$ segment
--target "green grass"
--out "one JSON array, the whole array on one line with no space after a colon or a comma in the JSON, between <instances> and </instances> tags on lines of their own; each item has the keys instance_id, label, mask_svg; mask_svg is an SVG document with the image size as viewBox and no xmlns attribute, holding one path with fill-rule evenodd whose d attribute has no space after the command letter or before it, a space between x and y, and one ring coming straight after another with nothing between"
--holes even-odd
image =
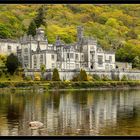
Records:
<instances>
[{"instance_id":1,"label":"green grass","mask_svg":"<svg viewBox=\"0 0 140 140\"><path fill-rule=\"evenodd\" d=\"M23 88L27 87L36 88L41 87L47 90L52 89L83 89L100 88L119 88L130 87L128 88L140 87L140 81L92 81L88 82L90 81L76 82L71 82L67 83L69 82L59 81L22 81L24 80L20 81L16 81L16 80L14 81L0 81L0 88L11 87L20 88L25 87Z\"/></svg>"}]
</instances>

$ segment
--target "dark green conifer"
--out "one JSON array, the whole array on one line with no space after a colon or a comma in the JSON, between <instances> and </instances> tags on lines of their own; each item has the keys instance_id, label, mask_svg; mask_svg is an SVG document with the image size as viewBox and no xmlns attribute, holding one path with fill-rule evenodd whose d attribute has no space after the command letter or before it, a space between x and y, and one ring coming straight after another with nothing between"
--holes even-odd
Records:
<instances>
[{"instance_id":1,"label":"dark green conifer","mask_svg":"<svg viewBox=\"0 0 140 140\"><path fill-rule=\"evenodd\" d=\"M56 67L53 71L52 81L60 81L59 73Z\"/></svg>"},{"instance_id":2,"label":"dark green conifer","mask_svg":"<svg viewBox=\"0 0 140 140\"><path fill-rule=\"evenodd\" d=\"M87 81L87 75L86 71L81 69L80 71L79 80L82 81Z\"/></svg>"},{"instance_id":3,"label":"dark green conifer","mask_svg":"<svg viewBox=\"0 0 140 140\"><path fill-rule=\"evenodd\" d=\"M34 21L35 20L32 20L28 28L27 36L28 35L30 35L35 36L36 32L36 25Z\"/></svg>"},{"instance_id":4,"label":"dark green conifer","mask_svg":"<svg viewBox=\"0 0 140 140\"><path fill-rule=\"evenodd\" d=\"M35 16L34 21L35 23L37 28L38 28L42 25L44 25L45 27L46 23L45 18L46 20L45 15L45 11L44 6L42 6L38 9L36 17Z\"/></svg>"},{"instance_id":5,"label":"dark green conifer","mask_svg":"<svg viewBox=\"0 0 140 140\"><path fill-rule=\"evenodd\" d=\"M11 54L7 57L6 66L8 70L8 71L12 76L18 67L19 65L19 62L17 56L16 57L13 53Z\"/></svg>"}]
</instances>

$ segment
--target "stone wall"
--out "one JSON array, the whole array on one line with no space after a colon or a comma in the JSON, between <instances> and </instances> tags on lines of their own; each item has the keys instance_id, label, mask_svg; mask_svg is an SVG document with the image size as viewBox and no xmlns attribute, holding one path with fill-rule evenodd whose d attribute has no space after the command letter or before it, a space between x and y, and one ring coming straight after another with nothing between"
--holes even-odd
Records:
<instances>
[{"instance_id":1,"label":"stone wall","mask_svg":"<svg viewBox=\"0 0 140 140\"><path fill-rule=\"evenodd\" d=\"M119 79L123 79L122 78L124 75L128 77L129 79L134 80L140 80L140 71L132 70L123 71L119 70L113 71L88 71L87 69L87 74L92 74L90 75L96 74L100 76L100 77L104 77L102 76L104 75L111 79L114 79L114 77L118 77ZM71 80L73 77L75 75L81 72L78 70L68 70L62 71L64 70L59 70L60 79L63 80ZM44 73L44 77L48 79L48 80L52 80L51 79L52 76L53 72L54 71L48 70ZM41 74L39 70L33 71L34 70L29 70L25 72L26 77L27 76L32 76L33 78L34 73L39 72L41 76Z\"/></svg>"}]
</instances>

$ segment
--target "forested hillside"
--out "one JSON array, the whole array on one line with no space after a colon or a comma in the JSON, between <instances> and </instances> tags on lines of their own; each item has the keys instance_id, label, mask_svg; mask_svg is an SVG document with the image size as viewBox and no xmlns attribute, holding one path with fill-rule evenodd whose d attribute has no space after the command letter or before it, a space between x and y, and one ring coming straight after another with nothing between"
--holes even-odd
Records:
<instances>
[{"instance_id":1,"label":"forested hillside","mask_svg":"<svg viewBox=\"0 0 140 140\"><path fill-rule=\"evenodd\" d=\"M98 42L104 49L108 50L112 50L112 49L116 51L116 59L120 61L124 61L131 62L138 67L140 67L140 4L130 5L126 5L121 4L113 5L98 5L92 4L88 5L84 4L76 4L78 5L69 4L59 5L61 4L53 5L55 4L44 5L45 27L45 31L49 41L52 44L55 40L58 34L66 43L70 43L76 41L76 28L78 25L82 25L85 31L85 35L92 36L97 38ZM28 31L28 27L34 18L37 16L38 10L42 5L37 5L0 5L0 38L12 38L14 39L19 37Z\"/></svg>"}]
</instances>

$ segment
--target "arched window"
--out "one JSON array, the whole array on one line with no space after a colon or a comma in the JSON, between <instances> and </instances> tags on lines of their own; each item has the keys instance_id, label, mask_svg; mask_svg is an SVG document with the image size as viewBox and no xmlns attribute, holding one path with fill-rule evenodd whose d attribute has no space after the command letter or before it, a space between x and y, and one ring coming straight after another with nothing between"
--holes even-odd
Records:
<instances>
[{"instance_id":1,"label":"arched window","mask_svg":"<svg viewBox=\"0 0 140 140\"><path fill-rule=\"evenodd\" d=\"M44 64L43 63L43 54L41 54L40 57L40 65Z\"/></svg>"},{"instance_id":2,"label":"arched window","mask_svg":"<svg viewBox=\"0 0 140 140\"><path fill-rule=\"evenodd\" d=\"M37 68L37 58L34 54L34 68Z\"/></svg>"}]
</instances>

